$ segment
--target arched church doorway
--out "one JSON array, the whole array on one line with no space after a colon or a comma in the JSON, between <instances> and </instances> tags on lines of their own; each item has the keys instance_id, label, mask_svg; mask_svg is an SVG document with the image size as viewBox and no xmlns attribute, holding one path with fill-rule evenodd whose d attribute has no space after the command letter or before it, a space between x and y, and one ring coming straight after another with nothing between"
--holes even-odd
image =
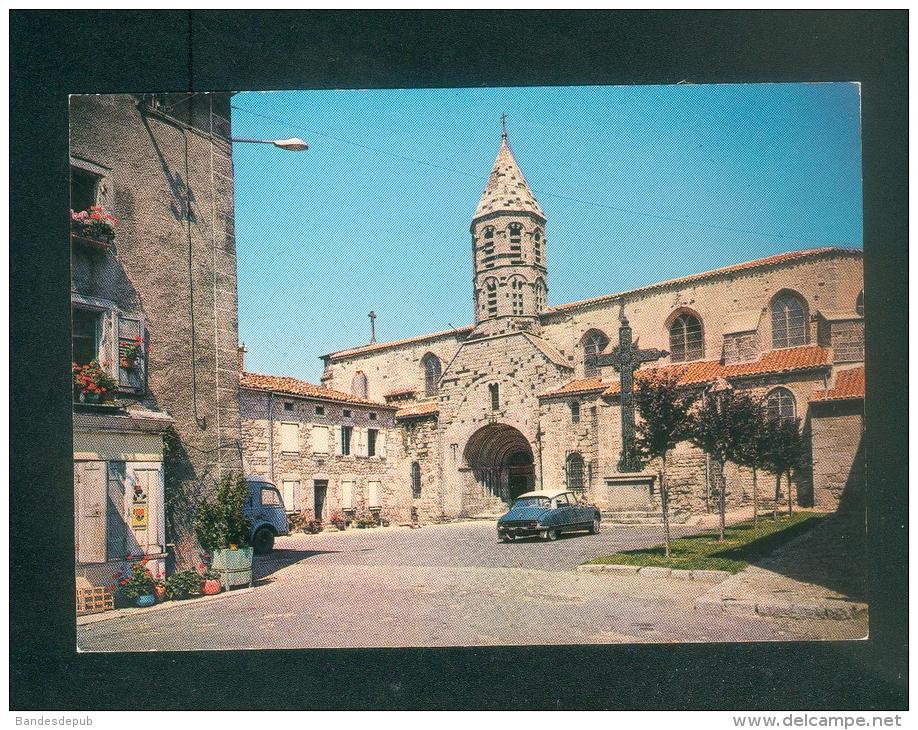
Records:
<instances>
[{"instance_id":1,"label":"arched church doorway","mask_svg":"<svg viewBox=\"0 0 918 730\"><path fill-rule=\"evenodd\" d=\"M464 449L465 462L486 495L497 497L509 504L517 495L535 489L535 472L532 448L524 435L517 429L505 424L490 424L481 428L470 437Z\"/></svg>"}]
</instances>

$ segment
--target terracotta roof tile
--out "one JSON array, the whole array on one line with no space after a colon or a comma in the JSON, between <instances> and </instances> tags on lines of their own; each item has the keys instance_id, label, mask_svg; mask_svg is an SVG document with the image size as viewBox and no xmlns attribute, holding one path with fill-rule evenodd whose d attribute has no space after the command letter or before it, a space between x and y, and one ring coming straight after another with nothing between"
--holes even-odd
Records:
<instances>
[{"instance_id":1,"label":"terracotta roof tile","mask_svg":"<svg viewBox=\"0 0 918 730\"><path fill-rule=\"evenodd\" d=\"M816 390L810 398L811 402L857 399L863 399L865 395L865 371L863 366L839 371L836 375L834 387L827 390Z\"/></svg>"},{"instance_id":2,"label":"terracotta roof tile","mask_svg":"<svg viewBox=\"0 0 918 730\"><path fill-rule=\"evenodd\" d=\"M270 392L335 401L386 408L393 408L393 407L351 394L316 385L293 377L267 375L243 372L240 377L240 387Z\"/></svg>"},{"instance_id":3,"label":"terracotta roof tile","mask_svg":"<svg viewBox=\"0 0 918 730\"><path fill-rule=\"evenodd\" d=\"M544 392L540 397L553 397L564 396L603 391L611 384L612 378L607 378L592 377L581 379L573 380L564 385L554 389Z\"/></svg>"},{"instance_id":4,"label":"terracotta roof tile","mask_svg":"<svg viewBox=\"0 0 918 730\"><path fill-rule=\"evenodd\" d=\"M682 384L689 385L711 382L721 377L728 379L770 374L777 374L826 367L831 364L830 350L817 346L803 346L767 351L757 360L723 365L718 361L696 361L652 368L642 368L636 372L636 378L675 374ZM616 378L605 391L604 395L617 395L620 391L620 383Z\"/></svg>"},{"instance_id":5,"label":"terracotta roof tile","mask_svg":"<svg viewBox=\"0 0 918 730\"><path fill-rule=\"evenodd\" d=\"M822 247L788 252L695 274L671 280L652 284L632 290L590 298L553 307L550 311L565 311L587 305L596 304L618 299L624 296L648 291L672 285L684 285L726 274L779 264L799 259L804 259L830 253L862 256L862 250L837 247Z\"/></svg>"},{"instance_id":6,"label":"terracotta roof tile","mask_svg":"<svg viewBox=\"0 0 918 730\"><path fill-rule=\"evenodd\" d=\"M384 394L384 398L392 398L404 396L411 395L415 393L417 389L408 387L410 388L405 388L397 389L390 391Z\"/></svg>"},{"instance_id":7,"label":"terracotta roof tile","mask_svg":"<svg viewBox=\"0 0 918 730\"><path fill-rule=\"evenodd\" d=\"M413 404L397 410L395 414L395 419L401 419L426 416L431 415L435 415L439 413L439 407L437 402L428 402L424 403Z\"/></svg>"}]
</instances>

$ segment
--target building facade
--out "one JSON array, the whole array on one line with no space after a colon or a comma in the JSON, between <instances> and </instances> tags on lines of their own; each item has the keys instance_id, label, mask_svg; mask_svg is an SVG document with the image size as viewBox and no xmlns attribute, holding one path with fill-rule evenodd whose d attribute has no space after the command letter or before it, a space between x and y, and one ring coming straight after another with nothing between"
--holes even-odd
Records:
<instances>
[{"instance_id":1,"label":"building facade","mask_svg":"<svg viewBox=\"0 0 918 730\"><path fill-rule=\"evenodd\" d=\"M157 570L165 570L168 556L183 564L193 559L197 551L191 525L192 504L208 483L230 470L242 470L238 405L236 263L233 218L233 183L228 94L73 95L70 108L71 209L78 219L72 225L72 302L74 371L89 372L104 393L88 390L74 377L74 463L77 575L96 585L109 585L113 573L140 555L148 555ZM93 215L107 217L113 232L93 223Z\"/></svg>"},{"instance_id":2,"label":"building facade","mask_svg":"<svg viewBox=\"0 0 918 730\"><path fill-rule=\"evenodd\" d=\"M663 360L643 365L638 374L651 370L674 370L685 384L701 388L719 379L763 397L772 418L801 418L810 447L805 466L794 473L794 498L801 504L834 510L847 494L860 494L864 487L862 437L864 333L863 262L860 250L825 248L795 251L628 291L557 306L548 306L548 220L530 189L503 134L498 155L471 223L474 264L474 325L397 341L348 348L324 356L323 387L395 406L394 421L404 447L403 462L395 465L393 495L402 489L401 505L415 482L405 476L405 463L418 464L426 517L448 519L497 512L516 495L533 488L567 487L579 492L611 512L656 510L660 507L653 470L620 474L621 422L618 374L610 366L597 366L596 357L616 347L621 317L626 316L641 346L669 351ZM684 516L711 508L718 485L709 458L687 443L679 446L667 469L675 513ZM750 500L751 479L745 470L728 463L724 469L728 505L737 506Z\"/></svg>"}]
</instances>

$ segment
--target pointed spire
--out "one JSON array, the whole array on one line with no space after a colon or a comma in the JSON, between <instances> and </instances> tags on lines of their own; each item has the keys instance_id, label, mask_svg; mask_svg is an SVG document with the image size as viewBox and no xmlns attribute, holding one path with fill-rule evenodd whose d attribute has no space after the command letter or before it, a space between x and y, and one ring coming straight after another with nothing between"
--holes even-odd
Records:
<instances>
[{"instance_id":1,"label":"pointed spire","mask_svg":"<svg viewBox=\"0 0 918 730\"><path fill-rule=\"evenodd\" d=\"M544 220L545 216L515 160L509 145L506 129L506 115L502 115L502 136L500 148L480 201L474 215L473 220L487 214L500 211L515 212L527 212L538 216Z\"/></svg>"}]
</instances>

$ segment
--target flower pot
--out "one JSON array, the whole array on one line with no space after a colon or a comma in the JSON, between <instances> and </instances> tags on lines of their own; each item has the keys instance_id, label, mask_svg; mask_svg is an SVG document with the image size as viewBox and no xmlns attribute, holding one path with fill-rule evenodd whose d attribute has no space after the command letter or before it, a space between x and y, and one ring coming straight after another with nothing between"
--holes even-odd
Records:
<instances>
[{"instance_id":1,"label":"flower pot","mask_svg":"<svg viewBox=\"0 0 918 730\"><path fill-rule=\"evenodd\" d=\"M163 602L166 598L167 592L165 585L161 584L157 584L154 588L154 592L155 598L157 603Z\"/></svg>"},{"instance_id":2,"label":"flower pot","mask_svg":"<svg viewBox=\"0 0 918 730\"><path fill-rule=\"evenodd\" d=\"M213 595L221 593L221 584L219 579L209 579L204 581L202 591L203 595Z\"/></svg>"},{"instance_id":3,"label":"flower pot","mask_svg":"<svg viewBox=\"0 0 918 730\"><path fill-rule=\"evenodd\" d=\"M156 596L153 594L146 594L139 596L136 600L136 605L139 607L148 607L153 605L156 601Z\"/></svg>"},{"instance_id":4,"label":"flower pot","mask_svg":"<svg viewBox=\"0 0 918 730\"><path fill-rule=\"evenodd\" d=\"M253 548L247 547L238 549L220 549L214 551L212 561L211 568L219 574L222 587L227 590L239 585L252 585L252 570Z\"/></svg>"},{"instance_id":5,"label":"flower pot","mask_svg":"<svg viewBox=\"0 0 918 730\"><path fill-rule=\"evenodd\" d=\"M101 395L98 393L84 393L82 397L83 402L93 404L97 404L101 402Z\"/></svg>"}]
</instances>

